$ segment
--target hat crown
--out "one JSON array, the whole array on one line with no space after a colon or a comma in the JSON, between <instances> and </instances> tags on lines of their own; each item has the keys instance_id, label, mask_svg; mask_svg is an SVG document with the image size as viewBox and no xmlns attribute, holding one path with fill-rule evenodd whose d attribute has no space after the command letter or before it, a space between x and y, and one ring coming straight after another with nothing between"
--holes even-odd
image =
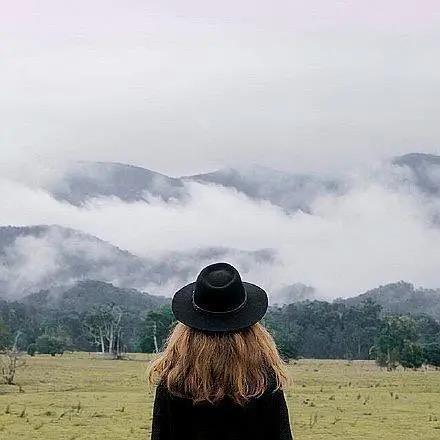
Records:
<instances>
[{"instance_id":1,"label":"hat crown","mask_svg":"<svg viewBox=\"0 0 440 440\"><path fill-rule=\"evenodd\" d=\"M225 313L232 312L242 307L246 301L246 293L238 271L228 263L215 263L204 268L200 273L196 281L193 296L193 303L196 308L209 313Z\"/></svg>"}]
</instances>

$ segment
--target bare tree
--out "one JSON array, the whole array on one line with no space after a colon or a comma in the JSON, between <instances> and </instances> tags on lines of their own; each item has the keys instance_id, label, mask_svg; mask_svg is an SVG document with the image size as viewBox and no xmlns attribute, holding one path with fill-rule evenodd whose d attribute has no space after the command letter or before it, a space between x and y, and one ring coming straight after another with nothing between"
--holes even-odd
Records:
<instances>
[{"instance_id":1,"label":"bare tree","mask_svg":"<svg viewBox=\"0 0 440 440\"><path fill-rule=\"evenodd\" d=\"M114 304L103 306L89 314L85 320L84 325L95 344L99 346L103 354L107 352L117 356L120 350L120 342L122 331L121 320L122 322L123 313L122 309L118 306Z\"/></svg>"},{"instance_id":2,"label":"bare tree","mask_svg":"<svg viewBox=\"0 0 440 440\"><path fill-rule=\"evenodd\" d=\"M156 321L153 321L153 333L154 351L156 353L160 352L159 351L157 339L157 325Z\"/></svg>"},{"instance_id":3,"label":"bare tree","mask_svg":"<svg viewBox=\"0 0 440 440\"><path fill-rule=\"evenodd\" d=\"M104 337L105 331L105 326L104 328L105 321L101 309L88 314L83 324L87 331L94 344L100 347L101 353L105 353L106 349Z\"/></svg>"},{"instance_id":4,"label":"bare tree","mask_svg":"<svg viewBox=\"0 0 440 440\"><path fill-rule=\"evenodd\" d=\"M17 369L25 364L25 360L20 360L20 355L17 351L9 350L4 354L0 356L0 364L2 376L4 383L8 385L15 385L14 381Z\"/></svg>"},{"instance_id":5,"label":"bare tree","mask_svg":"<svg viewBox=\"0 0 440 440\"><path fill-rule=\"evenodd\" d=\"M12 350L12 352L17 352L18 350L18 343L19 339L22 334L22 331L18 330L15 336L13 345Z\"/></svg>"},{"instance_id":6,"label":"bare tree","mask_svg":"<svg viewBox=\"0 0 440 440\"><path fill-rule=\"evenodd\" d=\"M108 352L110 353L117 354L116 343L121 330L121 322L123 314L122 309L114 304L106 308L103 315L104 319L104 327L105 331L104 335L107 341L108 345Z\"/></svg>"}]
</instances>

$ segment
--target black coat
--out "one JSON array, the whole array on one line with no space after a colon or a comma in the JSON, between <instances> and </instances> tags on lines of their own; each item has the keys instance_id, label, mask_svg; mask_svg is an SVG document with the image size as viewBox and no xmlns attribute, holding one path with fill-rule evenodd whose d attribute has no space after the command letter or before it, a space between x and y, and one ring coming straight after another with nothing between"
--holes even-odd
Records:
<instances>
[{"instance_id":1,"label":"black coat","mask_svg":"<svg viewBox=\"0 0 440 440\"><path fill-rule=\"evenodd\" d=\"M193 404L191 400L174 396L169 393L165 386L158 385L154 404L151 440L292 440L288 410L282 390L272 391L267 391L260 397L252 400L244 406L240 406L230 401L225 400L216 404L205 403L201 404Z\"/></svg>"}]
</instances>

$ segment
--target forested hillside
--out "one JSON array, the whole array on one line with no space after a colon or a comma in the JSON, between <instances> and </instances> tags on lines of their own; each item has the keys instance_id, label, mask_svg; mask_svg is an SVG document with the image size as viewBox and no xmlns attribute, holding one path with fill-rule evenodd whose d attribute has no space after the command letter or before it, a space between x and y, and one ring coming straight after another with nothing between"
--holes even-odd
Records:
<instances>
[{"instance_id":1,"label":"forested hillside","mask_svg":"<svg viewBox=\"0 0 440 440\"><path fill-rule=\"evenodd\" d=\"M114 354L126 351L154 352L161 348L174 321L170 307L170 298L158 297L132 289L121 289L110 284L96 281L83 281L71 287L45 290L32 294L18 302L0 302L0 318L3 346L14 346L18 349L57 353L67 350L101 351ZM396 353L403 356L404 346L434 350L434 357L440 354L440 325L438 320L426 313L407 313L405 307L399 307L400 312L388 312L368 294L344 302L340 301L329 302L314 300L307 300L281 306L271 306L263 322L272 333L283 356L288 357L362 359L376 357L375 350L382 341L401 341L402 345ZM382 303L387 295L386 290L382 295ZM397 284L401 287L406 286L403 282ZM429 308L426 302L424 311Z\"/></svg>"},{"instance_id":2,"label":"forested hillside","mask_svg":"<svg viewBox=\"0 0 440 440\"><path fill-rule=\"evenodd\" d=\"M370 290L360 295L344 300L347 305L357 305L368 299L378 304L382 307L384 313L391 314L410 314L415 315L426 314L440 320L440 289L435 289L415 288L413 284L401 281L397 283L393 283Z\"/></svg>"},{"instance_id":3,"label":"forested hillside","mask_svg":"<svg viewBox=\"0 0 440 440\"><path fill-rule=\"evenodd\" d=\"M274 252L268 248L255 251L241 251L236 249L217 247L208 247L189 250L176 250L164 253L158 258L140 257L89 234L74 229L53 225L39 225L26 227L0 226L0 298L11 299L18 299L40 290L50 290L57 286L71 285L83 280L93 279L113 284L122 288L131 288L139 290L149 290L150 285L156 288L154 293L168 296L172 293L166 290L168 285L183 284L189 280L201 265L233 257L244 265L271 263L274 259Z\"/></svg>"},{"instance_id":4,"label":"forested hillside","mask_svg":"<svg viewBox=\"0 0 440 440\"><path fill-rule=\"evenodd\" d=\"M132 289L121 289L110 284L96 281L84 281L66 289L58 288L50 291L46 290L30 295L21 301L10 302L0 301L0 320L8 330L10 343L15 342L19 349L26 350L29 344L36 343L41 336L57 340L65 349L93 351L113 351L112 341L104 340L109 332L115 335L119 333L120 348L126 351L138 351L140 340L145 331L143 327L149 311L156 310L164 304L168 304L169 300Z\"/></svg>"}]
</instances>

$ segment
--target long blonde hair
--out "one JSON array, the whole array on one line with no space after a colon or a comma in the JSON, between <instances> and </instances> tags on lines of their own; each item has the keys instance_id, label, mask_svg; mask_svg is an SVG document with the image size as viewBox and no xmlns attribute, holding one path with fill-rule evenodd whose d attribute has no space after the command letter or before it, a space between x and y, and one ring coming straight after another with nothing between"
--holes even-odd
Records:
<instances>
[{"instance_id":1,"label":"long blonde hair","mask_svg":"<svg viewBox=\"0 0 440 440\"><path fill-rule=\"evenodd\" d=\"M200 331L178 323L170 334L164 350L150 365L149 375L150 383L161 382L172 394L192 399L194 403L206 401L214 403L228 397L241 406L251 398L261 396L273 382L274 389L282 388L287 382L288 378L284 364L279 355L272 337L264 327L258 323L239 331L220 333L209 333Z\"/></svg>"}]
</instances>

